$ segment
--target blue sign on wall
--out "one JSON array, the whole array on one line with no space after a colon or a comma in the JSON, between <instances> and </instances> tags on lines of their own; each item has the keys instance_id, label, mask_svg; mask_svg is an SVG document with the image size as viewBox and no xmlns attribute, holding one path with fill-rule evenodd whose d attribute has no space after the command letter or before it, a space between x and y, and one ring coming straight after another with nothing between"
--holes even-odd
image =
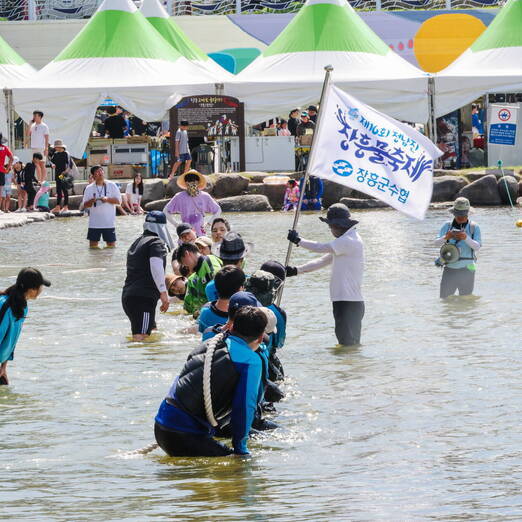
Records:
<instances>
[{"instance_id":1,"label":"blue sign on wall","mask_svg":"<svg viewBox=\"0 0 522 522\"><path fill-rule=\"evenodd\" d=\"M496 123L490 125L490 130L488 139L489 143L493 144L504 145L515 145L516 133L516 129L517 125L514 123Z\"/></svg>"}]
</instances>

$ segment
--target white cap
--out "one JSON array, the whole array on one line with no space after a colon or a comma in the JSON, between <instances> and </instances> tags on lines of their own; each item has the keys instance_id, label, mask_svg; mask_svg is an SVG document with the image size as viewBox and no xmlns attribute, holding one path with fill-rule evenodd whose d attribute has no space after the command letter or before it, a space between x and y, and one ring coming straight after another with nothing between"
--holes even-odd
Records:
<instances>
[{"instance_id":1,"label":"white cap","mask_svg":"<svg viewBox=\"0 0 522 522\"><path fill-rule=\"evenodd\" d=\"M276 327L277 323L277 319L274 312L268 308L266 307L260 307L260 309L266 315L267 319L267 325L265 329L265 334L277 333L277 329Z\"/></svg>"}]
</instances>

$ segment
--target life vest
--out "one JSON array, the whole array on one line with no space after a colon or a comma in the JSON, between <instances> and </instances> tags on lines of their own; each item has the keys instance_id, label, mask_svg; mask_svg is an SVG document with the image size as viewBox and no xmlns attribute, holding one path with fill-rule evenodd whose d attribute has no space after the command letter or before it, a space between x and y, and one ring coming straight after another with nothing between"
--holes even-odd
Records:
<instances>
[{"instance_id":1,"label":"life vest","mask_svg":"<svg viewBox=\"0 0 522 522\"><path fill-rule=\"evenodd\" d=\"M231 359L225 337L218 341L212 357L210 381L210 386L213 416L218 423L231 414L234 394L236 386L239 380L239 375ZM178 378L175 393L176 400L182 410L196 418L208 423L205 407L203 381L205 357L208 346L213 339L203 343L190 354Z\"/></svg>"}]
</instances>

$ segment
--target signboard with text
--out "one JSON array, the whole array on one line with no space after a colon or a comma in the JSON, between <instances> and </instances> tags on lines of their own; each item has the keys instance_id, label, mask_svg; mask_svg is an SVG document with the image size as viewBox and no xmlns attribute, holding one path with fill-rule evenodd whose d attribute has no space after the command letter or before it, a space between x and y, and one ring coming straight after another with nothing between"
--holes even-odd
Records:
<instances>
[{"instance_id":1,"label":"signboard with text","mask_svg":"<svg viewBox=\"0 0 522 522\"><path fill-rule=\"evenodd\" d=\"M181 121L185 120L189 122L188 131L189 138L204 138L208 141L213 141L220 138L235 137L239 138L240 164L240 170L245 170L245 141L244 118L244 104L237 99L228 95L202 95L190 96L183 98L170 111L170 128L172 151L174 146L173 139Z\"/></svg>"},{"instance_id":2,"label":"signboard with text","mask_svg":"<svg viewBox=\"0 0 522 522\"><path fill-rule=\"evenodd\" d=\"M513 146L515 145L518 113L518 106L514 105L495 105L490 105L491 116L489 125L488 142L491 144Z\"/></svg>"}]
</instances>

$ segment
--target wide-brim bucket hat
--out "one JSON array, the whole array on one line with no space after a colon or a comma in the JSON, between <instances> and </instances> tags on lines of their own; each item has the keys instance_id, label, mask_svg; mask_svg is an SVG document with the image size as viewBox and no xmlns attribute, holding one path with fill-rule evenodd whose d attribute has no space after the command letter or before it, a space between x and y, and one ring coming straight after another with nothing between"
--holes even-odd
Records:
<instances>
[{"instance_id":1,"label":"wide-brim bucket hat","mask_svg":"<svg viewBox=\"0 0 522 522\"><path fill-rule=\"evenodd\" d=\"M474 210L473 209L470 204L470 202L467 198L463 197L459 197L454 200L453 206L450 210L450 213L457 217L464 217Z\"/></svg>"},{"instance_id":2,"label":"wide-brim bucket hat","mask_svg":"<svg viewBox=\"0 0 522 522\"><path fill-rule=\"evenodd\" d=\"M193 169L191 169L185 173L180 176L177 181L177 185L181 188L185 190L187 187L186 177L189 175L194 175L198 177L198 190L202 190L207 186L207 181L204 175Z\"/></svg>"}]
</instances>

